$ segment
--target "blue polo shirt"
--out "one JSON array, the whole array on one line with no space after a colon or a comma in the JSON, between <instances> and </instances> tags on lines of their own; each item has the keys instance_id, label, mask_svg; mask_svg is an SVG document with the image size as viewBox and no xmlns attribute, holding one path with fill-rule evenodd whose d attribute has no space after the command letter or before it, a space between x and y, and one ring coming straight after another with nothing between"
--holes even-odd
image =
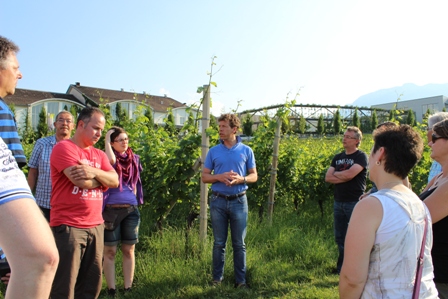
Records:
<instances>
[{"instance_id":1,"label":"blue polo shirt","mask_svg":"<svg viewBox=\"0 0 448 299\"><path fill-rule=\"evenodd\" d=\"M246 176L249 169L256 168L254 154L251 148L241 142L241 138L237 135L237 143L230 149L225 146L221 140L221 143L211 148L207 155L204 166L209 169L215 174L219 174L232 171L237 173L242 176ZM232 195L240 193L248 189L247 184L239 184L231 186L227 186L221 182L216 182L212 184L212 190L226 195Z\"/></svg>"}]
</instances>

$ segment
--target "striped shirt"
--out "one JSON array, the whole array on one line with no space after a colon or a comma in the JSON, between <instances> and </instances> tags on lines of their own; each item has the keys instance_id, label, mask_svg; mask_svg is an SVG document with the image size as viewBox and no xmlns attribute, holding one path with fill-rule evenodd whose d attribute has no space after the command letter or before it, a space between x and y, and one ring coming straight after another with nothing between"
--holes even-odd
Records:
<instances>
[{"instance_id":1,"label":"striped shirt","mask_svg":"<svg viewBox=\"0 0 448 299\"><path fill-rule=\"evenodd\" d=\"M55 135L51 136L38 139L34 147L30 158L28 164L29 167L38 169L38 173L37 180L35 188L35 195L36 201L39 206L43 208L50 209L50 202L52 186L51 184L50 163L50 156L53 149L57 142Z\"/></svg>"},{"instance_id":2,"label":"striped shirt","mask_svg":"<svg viewBox=\"0 0 448 299\"><path fill-rule=\"evenodd\" d=\"M20 167L26 166L26 159L23 148L21 144L19 136L17 130L16 121L12 112L2 98L0 96L0 136L11 151Z\"/></svg>"}]
</instances>

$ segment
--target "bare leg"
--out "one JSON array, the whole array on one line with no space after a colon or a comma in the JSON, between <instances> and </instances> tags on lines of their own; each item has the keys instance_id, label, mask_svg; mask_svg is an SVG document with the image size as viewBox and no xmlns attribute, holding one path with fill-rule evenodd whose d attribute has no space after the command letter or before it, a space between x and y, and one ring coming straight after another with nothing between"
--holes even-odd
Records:
<instances>
[{"instance_id":1,"label":"bare leg","mask_svg":"<svg viewBox=\"0 0 448 299\"><path fill-rule=\"evenodd\" d=\"M4 251L9 261L11 268L11 274L6 293L5 298L49 298L50 291L59 260L59 256L55 243L53 235L47 222L35 202L32 199L26 198L11 201L0 205L0 244Z\"/></svg>"},{"instance_id":2,"label":"bare leg","mask_svg":"<svg viewBox=\"0 0 448 299\"><path fill-rule=\"evenodd\" d=\"M132 287L133 277L134 279L135 259L135 245L123 244L122 243L123 265L124 285L124 289Z\"/></svg>"},{"instance_id":3,"label":"bare leg","mask_svg":"<svg viewBox=\"0 0 448 299\"><path fill-rule=\"evenodd\" d=\"M116 288L115 283L115 259L117 248L117 246L106 246L105 244L104 249L104 259L103 268L108 288L109 289L114 289Z\"/></svg>"}]
</instances>

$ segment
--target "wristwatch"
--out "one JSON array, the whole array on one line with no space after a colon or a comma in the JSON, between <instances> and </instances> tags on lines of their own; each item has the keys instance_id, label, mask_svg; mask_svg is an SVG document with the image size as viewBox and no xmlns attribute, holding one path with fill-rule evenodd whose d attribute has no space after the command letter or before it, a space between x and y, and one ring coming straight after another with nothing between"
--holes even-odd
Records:
<instances>
[{"instance_id":1,"label":"wristwatch","mask_svg":"<svg viewBox=\"0 0 448 299\"><path fill-rule=\"evenodd\" d=\"M244 184L248 183L247 182L246 177L244 177Z\"/></svg>"}]
</instances>

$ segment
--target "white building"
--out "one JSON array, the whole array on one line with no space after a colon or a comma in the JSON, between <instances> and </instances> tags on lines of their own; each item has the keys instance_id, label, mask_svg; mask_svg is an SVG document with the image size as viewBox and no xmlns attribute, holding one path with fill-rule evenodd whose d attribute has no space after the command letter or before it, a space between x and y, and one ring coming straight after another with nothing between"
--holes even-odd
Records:
<instances>
[{"instance_id":1,"label":"white building","mask_svg":"<svg viewBox=\"0 0 448 299\"><path fill-rule=\"evenodd\" d=\"M415 113L417 121L421 123L426 112L430 110L431 114L437 112L443 111L444 108L447 107L448 103L447 104L448 97L442 95L436 96L404 101L398 101L376 105L372 105L371 108L380 108L389 110L394 109L403 110L407 110L412 109Z\"/></svg>"}]
</instances>

